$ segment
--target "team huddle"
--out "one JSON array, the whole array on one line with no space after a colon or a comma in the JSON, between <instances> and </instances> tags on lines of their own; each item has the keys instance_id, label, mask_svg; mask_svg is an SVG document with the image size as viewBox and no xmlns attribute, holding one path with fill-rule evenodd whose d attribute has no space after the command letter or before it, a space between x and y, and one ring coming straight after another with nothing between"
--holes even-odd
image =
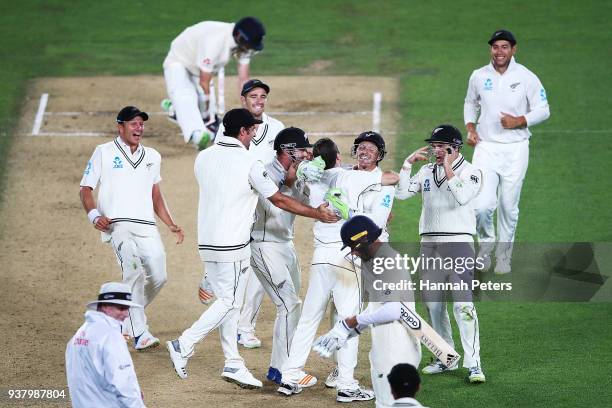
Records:
<instances>
[{"instance_id":1,"label":"team huddle","mask_svg":"<svg viewBox=\"0 0 612 408\"><path fill-rule=\"evenodd\" d=\"M311 349L337 363L323 384L336 390L337 402L376 400L376 407L421 406L413 397L419 385L416 371L422 360L420 340L435 356L420 370L425 374L438 374L459 368L459 354L455 350L445 296L432 292L424 299L431 327L415 312L415 299L364 302L361 296L362 276L372 275L373 258L395 256L387 227L395 200L406 200L421 194L422 205L419 229L422 253L428 256L476 257L473 235L481 242L478 256L485 260L479 269L487 272L495 259L494 273L509 274L521 185L528 165L529 127L549 118L545 89L535 75L514 60L516 41L511 31L498 30L490 38L491 63L471 74L464 109L468 143L476 147L473 165L460 153L464 143L460 130L446 123L435 127L421 147L406 158L399 173L382 170L379 165L387 153L383 134L367 130L356 136L350 152L351 162L343 162L336 142L326 137L311 143L305 130L288 126L264 113L271 86L258 79L249 79L249 61L263 46L264 26L257 18L247 17L235 23L205 22L187 28L173 42L163 66L169 98L161 103L170 118L179 124L185 141L200 147L193 166L199 189L198 216L198 249L204 273L197 289L200 301L207 306L196 322L165 344L173 367L180 379L188 378L188 363L198 343L218 328L225 360L220 377L244 388L261 388L263 382L252 375L238 349L262 346L254 331L263 296L267 295L276 307L270 362L266 379L278 385L278 393L289 397L319 383L305 368ZM156 225L155 215L175 234L179 245L184 239L183 229L175 223L160 188L161 154L141 143L148 114L130 105L116 115L118 138L96 147L80 183L80 198L89 220L113 249L122 274L122 283L103 284L97 301L89 303L85 322L68 344L65 362L73 406L145 406L124 337L133 339L134 350L145 351L160 345L160 340L150 332L145 311L167 280L165 250ZM480 358L479 322L470 292L453 298L452 309L461 339L463 362L469 383L486 382ZM238 63L241 108L231 109L218 120L210 79L234 56ZM314 249L305 298L300 300L301 268L293 241L295 216L313 218ZM354 376L358 359L359 333L371 329L372 345L369 354L373 391L362 387ZM441 283L473 279L474 269L459 273L433 268L419 273ZM315 340L317 331L327 309L332 310L332 330ZM493 215L497 209L499 241L496 245ZM413 166L419 161L429 162L413 173ZM197 367L189 367L189 372L197 374Z\"/></svg>"}]
</instances>

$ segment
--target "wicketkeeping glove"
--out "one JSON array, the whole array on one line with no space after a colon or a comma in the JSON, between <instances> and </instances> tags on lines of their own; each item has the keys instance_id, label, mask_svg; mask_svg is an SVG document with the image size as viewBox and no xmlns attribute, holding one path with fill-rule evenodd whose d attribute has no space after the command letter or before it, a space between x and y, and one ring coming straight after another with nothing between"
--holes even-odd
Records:
<instances>
[{"instance_id":1,"label":"wicketkeeping glove","mask_svg":"<svg viewBox=\"0 0 612 408\"><path fill-rule=\"evenodd\" d=\"M346 344L347 340L359 334L356 330L349 328L346 324L344 320L339 320L328 333L317 338L313 346L313 350L318 353L321 357L330 358L335 351L341 348Z\"/></svg>"},{"instance_id":2,"label":"wicketkeeping glove","mask_svg":"<svg viewBox=\"0 0 612 408\"><path fill-rule=\"evenodd\" d=\"M337 214L341 218L345 220L350 219L353 215L353 211L349 208L348 201L345 194L342 189L338 188L331 188L326 192L325 199L329 204L329 208Z\"/></svg>"},{"instance_id":3,"label":"wicketkeeping glove","mask_svg":"<svg viewBox=\"0 0 612 408\"><path fill-rule=\"evenodd\" d=\"M298 166L296 173L297 178L302 181L309 182L318 182L321 178L323 174L325 166L324 160L320 156L311 161L303 160Z\"/></svg>"}]
</instances>

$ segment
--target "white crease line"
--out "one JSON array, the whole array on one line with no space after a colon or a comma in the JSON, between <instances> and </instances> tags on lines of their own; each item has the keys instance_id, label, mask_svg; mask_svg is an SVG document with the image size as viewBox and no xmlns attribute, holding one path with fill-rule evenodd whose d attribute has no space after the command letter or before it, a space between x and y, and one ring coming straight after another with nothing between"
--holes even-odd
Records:
<instances>
[{"instance_id":1,"label":"white crease line","mask_svg":"<svg viewBox=\"0 0 612 408\"><path fill-rule=\"evenodd\" d=\"M48 101L49 95L48 93L43 93L41 96L38 109L35 118L31 134L34 136L39 135L42 124L43 119Z\"/></svg>"},{"instance_id":2,"label":"white crease line","mask_svg":"<svg viewBox=\"0 0 612 408\"><path fill-rule=\"evenodd\" d=\"M116 133L106 132L42 132L36 136L58 136L79 137L89 137L112 136L116 136Z\"/></svg>"}]
</instances>

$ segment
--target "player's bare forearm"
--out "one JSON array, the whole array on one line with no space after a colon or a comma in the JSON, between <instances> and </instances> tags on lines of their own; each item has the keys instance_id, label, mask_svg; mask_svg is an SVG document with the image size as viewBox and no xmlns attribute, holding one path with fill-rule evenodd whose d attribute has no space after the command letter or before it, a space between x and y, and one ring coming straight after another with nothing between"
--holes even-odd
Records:
<instances>
[{"instance_id":1,"label":"player's bare forearm","mask_svg":"<svg viewBox=\"0 0 612 408\"><path fill-rule=\"evenodd\" d=\"M315 209L277 191L277 192L268 198L269 201L277 207L294 214L311 218L328 223L333 223L338 221L339 219L334 212L328 209L326 204L324 204Z\"/></svg>"},{"instance_id":2,"label":"player's bare forearm","mask_svg":"<svg viewBox=\"0 0 612 408\"><path fill-rule=\"evenodd\" d=\"M96 204L95 199L93 195L93 191L90 187L86 186L81 186L79 194L83 207L86 213L88 213L92 210L96 208Z\"/></svg>"},{"instance_id":3,"label":"player's bare forearm","mask_svg":"<svg viewBox=\"0 0 612 408\"><path fill-rule=\"evenodd\" d=\"M249 64L237 64L238 76L238 89L239 93L240 93L245 82L248 81L249 77Z\"/></svg>"},{"instance_id":4,"label":"player's bare forearm","mask_svg":"<svg viewBox=\"0 0 612 408\"><path fill-rule=\"evenodd\" d=\"M199 79L199 83L205 94L208 96L210 95L210 82L212 79L212 73L204 72L205 71L200 71Z\"/></svg>"},{"instance_id":5,"label":"player's bare forearm","mask_svg":"<svg viewBox=\"0 0 612 408\"><path fill-rule=\"evenodd\" d=\"M167 225L171 232L175 233L177 236L177 244L183 243L184 237L184 233L181 227L178 226L174 221L165 201L164 197L158 184L153 185L152 197L154 210L155 213L164 224Z\"/></svg>"}]
</instances>

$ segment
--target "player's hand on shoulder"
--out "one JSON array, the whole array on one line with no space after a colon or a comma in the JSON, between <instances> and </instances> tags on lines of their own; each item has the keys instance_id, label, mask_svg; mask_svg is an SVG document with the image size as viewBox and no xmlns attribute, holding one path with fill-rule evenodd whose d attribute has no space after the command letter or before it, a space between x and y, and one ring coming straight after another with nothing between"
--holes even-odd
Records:
<instances>
[{"instance_id":1,"label":"player's hand on shoulder","mask_svg":"<svg viewBox=\"0 0 612 408\"><path fill-rule=\"evenodd\" d=\"M327 223L334 223L340 220L336 213L329 208L329 204L326 202L317 207L316 212L317 210L317 215L316 219L322 222Z\"/></svg>"},{"instance_id":2,"label":"player's hand on shoulder","mask_svg":"<svg viewBox=\"0 0 612 408\"><path fill-rule=\"evenodd\" d=\"M323 160L319 157L318 157L311 161L304 160L298 165L296 173L298 179L302 181L309 182L318 182L323 175L325 164Z\"/></svg>"},{"instance_id":3,"label":"player's hand on shoulder","mask_svg":"<svg viewBox=\"0 0 612 408\"><path fill-rule=\"evenodd\" d=\"M111 221L110 219L104 216L98 216L94 221L94 227L98 230L103 231L101 232L106 232L110 229Z\"/></svg>"}]
</instances>

